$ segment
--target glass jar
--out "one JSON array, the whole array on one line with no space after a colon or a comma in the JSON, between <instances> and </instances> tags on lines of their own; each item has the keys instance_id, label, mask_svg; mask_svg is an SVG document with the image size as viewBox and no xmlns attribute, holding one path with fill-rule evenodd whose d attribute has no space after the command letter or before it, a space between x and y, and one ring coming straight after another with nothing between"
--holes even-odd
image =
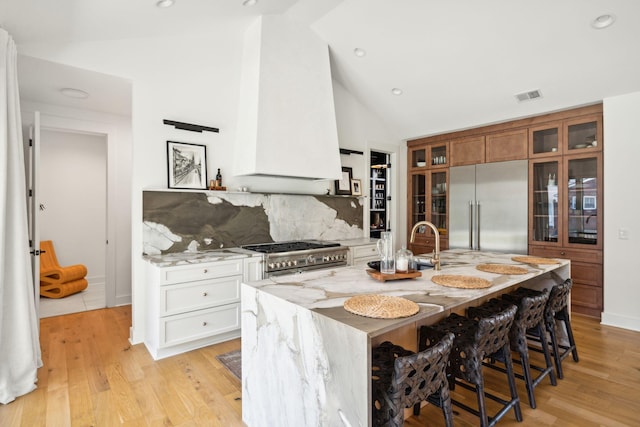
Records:
<instances>
[{"instance_id":1,"label":"glass jar","mask_svg":"<svg viewBox=\"0 0 640 427\"><path fill-rule=\"evenodd\" d=\"M396 252L396 272L401 273L407 273L415 269L413 257L413 253L404 246Z\"/></svg>"}]
</instances>

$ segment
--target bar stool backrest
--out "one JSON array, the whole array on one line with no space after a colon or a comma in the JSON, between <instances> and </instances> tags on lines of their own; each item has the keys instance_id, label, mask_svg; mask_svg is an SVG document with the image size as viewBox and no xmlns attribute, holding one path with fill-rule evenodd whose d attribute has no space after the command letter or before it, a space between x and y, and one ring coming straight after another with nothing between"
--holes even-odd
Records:
<instances>
[{"instance_id":1,"label":"bar stool backrest","mask_svg":"<svg viewBox=\"0 0 640 427\"><path fill-rule=\"evenodd\" d=\"M486 317L481 317L478 321L478 327L476 331L475 339L477 344L478 352L481 358L487 355L492 354L503 348L508 341L509 332L514 321L517 310L516 305L510 305L507 309Z\"/></svg>"},{"instance_id":2,"label":"bar stool backrest","mask_svg":"<svg viewBox=\"0 0 640 427\"><path fill-rule=\"evenodd\" d=\"M553 286L551 290L545 312L545 320L547 325L551 327L555 324L555 315L567 307L572 284L572 279L568 279L561 284Z\"/></svg>"},{"instance_id":3,"label":"bar stool backrest","mask_svg":"<svg viewBox=\"0 0 640 427\"><path fill-rule=\"evenodd\" d=\"M426 400L430 396L434 394L442 387L448 387L446 376L446 369L453 344L454 337L453 333L447 333L434 345L413 355L395 358L395 382L390 386L394 389L393 394L397 393L403 407L407 408Z\"/></svg>"}]
</instances>

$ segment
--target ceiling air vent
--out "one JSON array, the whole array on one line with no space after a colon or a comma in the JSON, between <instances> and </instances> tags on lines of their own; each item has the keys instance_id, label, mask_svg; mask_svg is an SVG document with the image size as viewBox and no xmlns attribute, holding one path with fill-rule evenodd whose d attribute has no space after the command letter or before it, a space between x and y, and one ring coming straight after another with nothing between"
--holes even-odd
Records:
<instances>
[{"instance_id":1,"label":"ceiling air vent","mask_svg":"<svg viewBox=\"0 0 640 427\"><path fill-rule=\"evenodd\" d=\"M515 96L519 102L523 102L524 101L537 99L542 97L541 92L538 90L532 90L534 91L529 91L518 94L515 95Z\"/></svg>"}]
</instances>

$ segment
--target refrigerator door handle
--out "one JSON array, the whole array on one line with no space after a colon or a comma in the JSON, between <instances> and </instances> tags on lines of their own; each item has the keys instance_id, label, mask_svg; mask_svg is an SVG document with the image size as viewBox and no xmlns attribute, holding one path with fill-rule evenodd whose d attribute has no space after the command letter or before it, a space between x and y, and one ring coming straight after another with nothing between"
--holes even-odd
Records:
<instances>
[{"instance_id":1,"label":"refrigerator door handle","mask_svg":"<svg viewBox=\"0 0 640 427\"><path fill-rule=\"evenodd\" d=\"M474 215L473 202L472 200L469 200L469 249L472 250L473 248L473 219Z\"/></svg>"},{"instance_id":2,"label":"refrigerator door handle","mask_svg":"<svg viewBox=\"0 0 640 427\"><path fill-rule=\"evenodd\" d=\"M480 202L476 200L476 250L480 250L480 237L481 239L480 232Z\"/></svg>"}]
</instances>

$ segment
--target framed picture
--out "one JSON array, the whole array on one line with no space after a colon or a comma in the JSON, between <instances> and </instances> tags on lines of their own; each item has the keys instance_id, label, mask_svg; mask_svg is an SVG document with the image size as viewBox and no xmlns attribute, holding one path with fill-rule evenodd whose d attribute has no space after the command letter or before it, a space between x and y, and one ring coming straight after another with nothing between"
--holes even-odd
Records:
<instances>
[{"instance_id":1,"label":"framed picture","mask_svg":"<svg viewBox=\"0 0 640 427\"><path fill-rule=\"evenodd\" d=\"M361 180L359 179L351 179L351 193L352 195L361 196L362 194L361 184Z\"/></svg>"},{"instance_id":2,"label":"framed picture","mask_svg":"<svg viewBox=\"0 0 640 427\"><path fill-rule=\"evenodd\" d=\"M177 142L171 141L167 141L168 188L189 189L207 189L207 176L206 145L201 145Z\"/></svg>"},{"instance_id":3,"label":"framed picture","mask_svg":"<svg viewBox=\"0 0 640 427\"><path fill-rule=\"evenodd\" d=\"M342 167L342 178L335 181L335 195L351 195L351 186L352 172L352 168L348 167Z\"/></svg>"}]
</instances>

